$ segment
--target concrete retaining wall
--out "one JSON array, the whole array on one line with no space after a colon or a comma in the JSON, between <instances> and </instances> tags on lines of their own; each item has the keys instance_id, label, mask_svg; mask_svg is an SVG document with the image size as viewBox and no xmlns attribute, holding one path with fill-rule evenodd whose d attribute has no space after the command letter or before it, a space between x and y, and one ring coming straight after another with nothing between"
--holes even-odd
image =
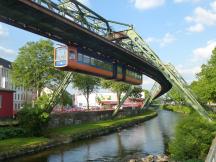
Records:
<instances>
[{"instance_id":1,"label":"concrete retaining wall","mask_svg":"<svg viewBox=\"0 0 216 162\"><path fill-rule=\"evenodd\" d=\"M80 112L62 113L56 114L52 114L48 126L50 128L55 128L59 127L72 125L75 124L79 124L89 122L93 122L103 120L107 120L112 118L112 115L113 111L111 110L107 110L105 111L98 111ZM130 108L127 108L123 110L120 110L117 117L124 117L137 115L143 112L143 110Z\"/></svg>"}]
</instances>

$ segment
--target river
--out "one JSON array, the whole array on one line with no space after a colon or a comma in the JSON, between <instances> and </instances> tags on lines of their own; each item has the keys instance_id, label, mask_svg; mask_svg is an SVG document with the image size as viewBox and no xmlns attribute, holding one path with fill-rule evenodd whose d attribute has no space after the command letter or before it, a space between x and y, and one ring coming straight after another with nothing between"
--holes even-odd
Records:
<instances>
[{"instance_id":1,"label":"river","mask_svg":"<svg viewBox=\"0 0 216 162\"><path fill-rule=\"evenodd\" d=\"M117 162L122 160L129 156L143 156L147 154L151 154L155 155L164 153L166 149L167 143L174 134L174 129L176 125L181 119L181 115L170 111L160 110L158 112L158 116L146 122L129 129L122 130L119 132L104 136L99 137L89 140L84 140L80 142L77 142L59 147L54 148L37 154L17 158L7 162L87 162L113 162L111 161Z\"/></svg>"}]
</instances>

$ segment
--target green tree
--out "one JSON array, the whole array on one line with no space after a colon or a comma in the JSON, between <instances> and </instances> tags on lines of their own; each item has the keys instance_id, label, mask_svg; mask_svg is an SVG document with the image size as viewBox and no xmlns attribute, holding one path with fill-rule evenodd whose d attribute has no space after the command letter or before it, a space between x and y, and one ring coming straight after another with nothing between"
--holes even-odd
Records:
<instances>
[{"instance_id":1,"label":"green tree","mask_svg":"<svg viewBox=\"0 0 216 162\"><path fill-rule=\"evenodd\" d=\"M101 83L102 87L109 89L111 89L111 91L116 93L117 97L118 105L120 102L122 93L126 92L129 88L130 86L131 85L121 82L120 82L109 80L103 80L105 79L101 80Z\"/></svg>"},{"instance_id":2,"label":"green tree","mask_svg":"<svg viewBox=\"0 0 216 162\"><path fill-rule=\"evenodd\" d=\"M177 88L173 87L167 94L167 95L171 100L172 101L173 101L177 104L185 104L185 100L184 96L180 93L179 92Z\"/></svg>"},{"instance_id":3,"label":"green tree","mask_svg":"<svg viewBox=\"0 0 216 162\"><path fill-rule=\"evenodd\" d=\"M78 90L82 92L82 93L85 97L87 102L87 109L89 109L89 98L90 94L94 92L95 88L96 90L100 84L100 80L99 78L88 75L81 74L75 73L73 77L73 86L78 89Z\"/></svg>"},{"instance_id":4,"label":"green tree","mask_svg":"<svg viewBox=\"0 0 216 162\"><path fill-rule=\"evenodd\" d=\"M142 96L143 89L141 87L137 86L136 85L130 95L130 97L135 98L141 98Z\"/></svg>"},{"instance_id":5,"label":"green tree","mask_svg":"<svg viewBox=\"0 0 216 162\"><path fill-rule=\"evenodd\" d=\"M13 82L16 86L23 86L23 87L32 89L37 91L37 97L39 97L42 89L48 84L49 84L55 81L58 81L58 77L59 79L61 75L61 72L55 69L53 65L53 43L49 40L41 40L37 42L28 42L21 48L19 50L18 56L12 65L12 69L11 74Z\"/></svg>"},{"instance_id":6,"label":"green tree","mask_svg":"<svg viewBox=\"0 0 216 162\"><path fill-rule=\"evenodd\" d=\"M205 103L210 102L216 102L216 47L212 52L211 58L210 59L207 63L207 64L202 65L201 70L201 72L197 74L198 81L194 81L191 85L192 90L194 91L196 95L200 98L201 102Z\"/></svg>"}]
</instances>

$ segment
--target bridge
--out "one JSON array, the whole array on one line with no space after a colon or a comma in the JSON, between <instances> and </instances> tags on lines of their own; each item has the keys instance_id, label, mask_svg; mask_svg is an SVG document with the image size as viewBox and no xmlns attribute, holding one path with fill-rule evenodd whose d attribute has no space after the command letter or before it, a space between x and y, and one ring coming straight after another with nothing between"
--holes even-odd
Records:
<instances>
[{"instance_id":1,"label":"bridge","mask_svg":"<svg viewBox=\"0 0 216 162\"><path fill-rule=\"evenodd\" d=\"M178 88L180 93L183 93L187 100L193 108L197 110L201 115L210 120L207 113L198 102L192 93L187 87L187 84L172 65L167 65L163 63L157 55L138 34L134 29L132 25L107 20L107 19L101 16L82 4L75 0L9 0L11 1L0 0L0 21L5 23L25 30L51 39L67 45L71 45L83 47L86 47L96 52L103 53L113 59L135 67L137 69L143 74L151 78L156 81L148 97L146 98L145 105L149 105L151 101L159 97L169 91L174 85ZM55 104L55 99L67 86L72 73L69 72L59 87L55 92L50 102L50 107ZM128 92L121 102L122 104L134 87L128 90ZM118 105L117 110L122 106ZM121 30L114 30L121 28Z\"/></svg>"}]
</instances>

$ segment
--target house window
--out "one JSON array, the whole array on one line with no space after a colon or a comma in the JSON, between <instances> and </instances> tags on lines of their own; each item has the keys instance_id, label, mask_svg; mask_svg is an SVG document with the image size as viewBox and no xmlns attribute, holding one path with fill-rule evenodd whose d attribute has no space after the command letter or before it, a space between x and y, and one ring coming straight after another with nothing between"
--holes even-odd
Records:
<instances>
[{"instance_id":1,"label":"house window","mask_svg":"<svg viewBox=\"0 0 216 162\"><path fill-rule=\"evenodd\" d=\"M0 110L2 107L2 96L0 94Z\"/></svg>"}]
</instances>

